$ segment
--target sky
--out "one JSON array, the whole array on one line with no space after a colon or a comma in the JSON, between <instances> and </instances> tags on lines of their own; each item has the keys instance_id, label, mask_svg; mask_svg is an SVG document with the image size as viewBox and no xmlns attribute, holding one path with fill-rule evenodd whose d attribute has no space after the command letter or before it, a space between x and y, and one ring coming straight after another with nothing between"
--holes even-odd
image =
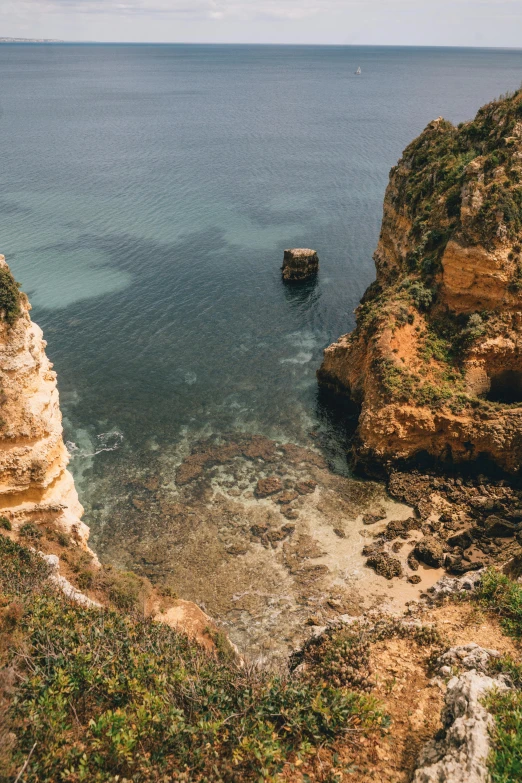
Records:
<instances>
[{"instance_id":1,"label":"sky","mask_svg":"<svg viewBox=\"0 0 522 783\"><path fill-rule=\"evenodd\" d=\"M522 47L522 0L0 0L0 37L31 37L73 40L167 42L359 44L515 47Z\"/></svg>"}]
</instances>

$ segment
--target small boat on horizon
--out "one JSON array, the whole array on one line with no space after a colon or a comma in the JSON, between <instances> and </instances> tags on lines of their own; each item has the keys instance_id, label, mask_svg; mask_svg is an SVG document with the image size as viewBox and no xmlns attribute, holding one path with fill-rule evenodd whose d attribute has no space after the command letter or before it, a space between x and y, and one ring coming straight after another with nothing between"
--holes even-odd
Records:
<instances>
[{"instance_id":1,"label":"small boat on horizon","mask_svg":"<svg viewBox=\"0 0 522 783\"><path fill-rule=\"evenodd\" d=\"M355 72L355 75L361 75L362 73L361 67L359 66Z\"/></svg>"}]
</instances>

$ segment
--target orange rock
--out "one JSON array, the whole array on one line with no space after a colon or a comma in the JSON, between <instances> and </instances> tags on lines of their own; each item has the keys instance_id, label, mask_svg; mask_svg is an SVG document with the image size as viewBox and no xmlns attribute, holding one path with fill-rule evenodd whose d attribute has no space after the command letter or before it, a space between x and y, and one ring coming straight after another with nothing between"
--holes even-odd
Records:
<instances>
[{"instance_id":1,"label":"orange rock","mask_svg":"<svg viewBox=\"0 0 522 783\"><path fill-rule=\"evenodd\" d=\"M487 458L512 474L522 469L522 233L517 204L522 155L521 91L512 96L484 107L474 122L473 132L488 138L479 151L471 144L469 123L456 128L441 118L429 124L425 131L407 148L397 166L392 169L384 203L382 227L375 255L377 278L365 294L357 313L357 328L327 348L318 374L319 382L348 397L361 409L353 452L359 462L384 465L426 454L448 464ZM449 172L445 155L454 150L456 156L466 153L467 165ZM499 166L497 152L501 149L503 158ZM505 139L505 128L510 128L509 140ZM516 170L516 181L507 173Z\"/></svg>"}]
</instances>

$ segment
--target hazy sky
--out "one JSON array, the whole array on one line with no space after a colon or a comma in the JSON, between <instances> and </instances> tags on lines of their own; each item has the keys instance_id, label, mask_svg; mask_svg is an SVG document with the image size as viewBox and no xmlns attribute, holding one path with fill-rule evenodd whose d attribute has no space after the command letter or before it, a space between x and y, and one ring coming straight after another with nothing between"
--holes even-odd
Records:
<instances>
[{"instance_id":1,"label":"hazy sky","mask_svg":"<svg viewBox=\"0 0 522 783\"><path fill-rule=\"evenodd\" d=\"M444 45L522 47L522 0L0 0L0 36L43 37L83 40L114 41L244 42L363 44Z\"/></svg>"}]
</instances>

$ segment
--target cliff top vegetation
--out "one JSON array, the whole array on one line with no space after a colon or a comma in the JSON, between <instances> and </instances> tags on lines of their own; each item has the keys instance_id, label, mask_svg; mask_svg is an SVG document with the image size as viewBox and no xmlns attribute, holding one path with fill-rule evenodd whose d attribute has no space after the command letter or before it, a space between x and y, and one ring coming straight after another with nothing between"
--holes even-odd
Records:
<instances>
[{"instance_id":1,"label":"cliff top vegetation","mask_svg":"<svg viewBox=\"0 0 522 783\"><path fill-rule=\"evenodd\" d=\"M0 535L0 655L2 668L0 731L0 781L11 781L28 758L23 780L41 783L63 781L244 781L275 780L284 767L292 771L352 731L354 738L379 731L385 718L372 697L353 689L341 688L320 677L293 678L288 675L241 666L228 653L209 654L186 636L163 624L118 611L87 608L71 602L46 586L47 566L37 554Z\"/></svg>"},{"instance_id":2,"label":"cliff top vegetation","mask_svg":"<svg viewBox=\"0 0 522 783\"><path fill-rule=\"evenodd\" d=\"M401 204L412 220L411 232L412 248L405 258L406 272L418 273L430 288L434 276L440 269L441 255L449 238L456 234L464 241L490 246L499 238L509 238L516 241L522 228L522 160L517 152L522 136L522 89L513 94L503 96L481 108L474 120L455 126L441 118L430 123L422 134L407 147L395 171L399 174L396 200ZM470 213L462 209L467 187L474 179L481 186L480 207ZM518 258L522 248L517 245L514 251Z\"/></svg>"},{"instance_id":3,"label":"cliff top vegetation","mask_svg":"<svg viewBox=\"0 0 522 783\"><path fill-rule=\"evenodd\" d=\"M511 336L514 325L512 312L522 306L522 95L520 90L481 107L474 120L455 126L441 118L434 121L405 150L401 159L391 172L380 243L376 253L377 279L368 289L357 311L357 329L352 338L376 339L388 327L401 343L414 344L414 361L401 362L393 354L401 354L401 346L373 361L373 370L387 399L431 407L449 407L456 413L470 405L493 411L496 403L471 392L465 378L465 362L488 337ZM443 263L450 240L479 253L473 263L486 263L490 255L492 287L506 288L494 306L487 302L482 309L459 312L448 299ZM477 272L487 289L487 268ZM472 279L472 270L464 272Z\"/></svg>"},{"instance_id":4,"label":"cliff top vegetation","mask_svg":"<svg viewBox=\"0 0 522 783\"><path fill-rule=\"evenodd\" d=\"M367 625L333 628L304 647L285 672L244 665L224 651L207 652L184 634L132 612L84 607L65 598L48 584L48 564L32 550L0 534L0 782L12 783L21 769L26 783L97 781L101 783L167 781L231 783L243 781L279 781L333 783L355 779L372 780L386 769L385 740L412 745L412 726L403 737L401 724L392 724L386 714L386 699L400 715L410 708L394 690L397 678L411 681L411 670L401 671L402 661L396 650L406 649L410 667L413 658L420 674L447 644L434 626L404 624L396 618L383 616ZM518 657L506 656L494 660L494 670L508 674L515 685L511 692L490 694L487 705L494 717L493 749L489 765L494 783L517 781L522 763L520 732L522 728L522 667ZM499 614L507 634L522 638L522 587L499 573L489 571L476 600L476 611ZM394 761L393 769L408 772L417 755ZM371 660L389 664L396 677L388 682L388 671L372 670ZM420 680L414 679L415 692L418 697ZM426 741L422 731L415 741ZM378 699L370 694L378 686Z\"/></svg>"},{"instance_id":5,"label":"cliff top vegetation","mask_svg":"<svg viewBox=\"0 0 522 783\"><path fill-rule=\"evenodd\" d=\"M7 266L0 267L0 315L11 327L21 315L21 299L20 284L16 282L10 270Z\"/></svg>"}]
</instances>

